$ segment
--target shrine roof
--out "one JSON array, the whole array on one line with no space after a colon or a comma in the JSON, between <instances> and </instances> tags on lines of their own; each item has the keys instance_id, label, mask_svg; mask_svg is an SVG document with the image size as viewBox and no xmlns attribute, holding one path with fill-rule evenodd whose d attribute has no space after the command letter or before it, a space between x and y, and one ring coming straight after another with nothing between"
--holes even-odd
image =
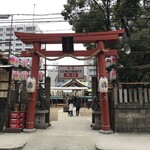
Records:
<instances>
[{"instance_id":1,"label":"shrine roof","mask_svg":"<svg viewBox=\"0 0 150 150\"><path fill-rule=\"evenodd\" d=\"M87 87L85 84L85 83L78 81L80 80L74 79L72 79L63 85L61 86L64 87L71 87L75 86L76 87Z\"/></svg>"}]
</instances>

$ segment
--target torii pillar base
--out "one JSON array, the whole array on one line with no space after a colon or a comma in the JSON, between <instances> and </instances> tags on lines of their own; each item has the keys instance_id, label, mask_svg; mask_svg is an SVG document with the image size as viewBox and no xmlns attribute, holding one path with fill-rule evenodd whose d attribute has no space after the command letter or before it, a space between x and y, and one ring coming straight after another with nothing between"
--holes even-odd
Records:
<instances>
[{"instance_id":1,"label":"torii pillar base","mask_svg":"<svg viewBox=\"0 0 150 150\"><path fill-rule=\"evenodd\" d=\"M29 129L24 128L23 131L23 132L27 133L36 132L37 130L35 128Z\"/></svg>"},{"instance_id":2,"label":"torii pillar base","mask_svg":"<svg viewBox=\"0 0 150 150\"><path fill-rule=\"evenodd\" d=\"M109 131L104 130L100 130L99 133L106 134L112 134L114 132L111 130L107 130Z\"/></svg>"}]
</instances>

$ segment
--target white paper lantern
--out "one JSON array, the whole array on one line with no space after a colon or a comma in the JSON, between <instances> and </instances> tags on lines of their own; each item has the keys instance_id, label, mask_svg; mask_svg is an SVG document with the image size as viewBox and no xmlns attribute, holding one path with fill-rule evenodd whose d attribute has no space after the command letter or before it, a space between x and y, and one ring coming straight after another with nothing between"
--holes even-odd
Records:
<instances>
[{"instance_id":1,"label":"white paper lantern","mask_svg":"<svg viewBox=\"0 0 150 150\"><path fill-rule=\"evenodd\" d=\"M30 76L30 77L27 78L26 85L27 91L28 93L32 93L35 92L36 86L36 82L35 78Z\"/></svg>"},{"instance_id":2,"label":"white paper lantern","mask_svg":"<svg viewBox=\"0 0 150 150\"><path fill-rule=\"evenodd\" d=\"M106 64L106 68L110 67L112 63L112 62L111 58L106 57L105 60Z\"/></svg>"},{"instance_id":3,"label":"white paper lantern","mask_svg":"<svg viewBox=\"0 0 150 150\"><path fill-rule=\"evenodd\" d=\"M99 81L99 88L101 93L107 93L108 91L108 79L105 77L101 77Z\"/></svg>"}]
</instances>

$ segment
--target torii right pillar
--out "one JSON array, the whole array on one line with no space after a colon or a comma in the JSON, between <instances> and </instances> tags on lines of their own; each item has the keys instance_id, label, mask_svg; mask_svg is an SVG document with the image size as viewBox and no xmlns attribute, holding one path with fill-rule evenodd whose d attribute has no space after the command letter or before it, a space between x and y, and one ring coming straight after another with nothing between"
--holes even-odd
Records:
<instances>
[{"instance_id":1,"label":"torii right pillar","mask_svg":"<svg viewBox=\"0 0 150 150\"><path fill-rule=\"evenodd\" d=\"M100 133L102 133L109 134L114 132L111 130L110 123L109 106L108 96L108 92L106 93L101 93L100 91L100 104L101 120L101 126ZM98 55L98 78L100 81L100 78L104 76L106 77L106 67L105 56L105 52L103 50L105 49L104 44L104 42L103 41L99 41L97 44L97 48L101 50L102 50Z\"/></svg>"}]
</instances>

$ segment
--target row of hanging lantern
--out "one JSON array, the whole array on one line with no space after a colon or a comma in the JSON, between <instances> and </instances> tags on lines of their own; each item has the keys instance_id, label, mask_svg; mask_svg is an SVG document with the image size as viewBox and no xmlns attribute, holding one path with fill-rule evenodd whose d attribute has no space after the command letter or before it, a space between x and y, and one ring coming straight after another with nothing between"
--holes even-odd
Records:
<instances>
[{"instance_id":1,"label":"row of hanging lantern","mask_svg":"<svg viewBox=\"0 0 150 150\"><path fill-rule=\"evenodd\" d=\"M75 96L80 97L84 96L84 91L78 91L66 92L64 91L63 93L63 90L52 90L51 93L52 96L61 96L59 97L64 96L71 96L69 97Z\"/></svg>"},{"instance_id":2,"label":"row of hanging lantern","mask_svg":"<svg viewBox=\"0 0 150 150\"><path fill-rule=\"evenodd\" d=\"M60 96L60 97L64 95L62 94L64 94L62 90L52 90L51 93L52 96Z\"/></svg>"},{"instance_id":3,"label":"row of hanging lantern","mask_svg":"<svg viewBox=\"0 0 150 150\"><path fill-rule=\"evenodd\" d=\"M73 91L73 95L79 97L85 96L84 95L84 91L82 90L80 91Z\"/></svg>"},{"instance_id":4,"label":"row of hanging lantern","mask_svg":"<svg viewBox=\"0 0 150 150\"><path fill-rule=\"evenodd\" d=\"M18 68L20 64L23 68L29 68L27 67L31 68L32 66L32 58L28 58L24 57L19 58L13 55L10 55L9 59L9 63L13 65L14 65L15 68ZM44 58L40 57L39 68L42 68L43 66L43 59Z\"/></svg>"},{"instance_id":5,"label":"row of hanging lantern","mask_svg":"<svg viewBox=\"0 0 150 150\"><path fill-rule=\"evenodd\" d=\"M31 76L31 71L27 72L29 71L12 70L12 80L16 81L20 81L18 80L23 81L27 80L27 78ZM39 71L39 82L42 82L44 78L44 73L41 71Z\"/></svg>"},{"instance_id":6,"label":"row of hanging lantern","mask_svg":"<svg viewBox=\"0 0 150 150\"><path fill-rule=\"evenodd\" d=\"M111 82L116 80L116 69L115 69L117 61L117 57L115 56L109 56L111 57L107 57L105 58L107 73L107 77L110 82L111 80Z\"/></svg>"},{"instance_id":7,"label":"row of hanging lantern","mask_svg":"<svg viewBox=\"0 0 150 150\"><path fill-rule=\"evenodd\" d=\"M19 80L26 80L28 78L29 74L27 71L24 71L12 70L12 80L18 81Z\"/></svg>"},{"instance_id":8,"label":"row of hanging lantern","mask_svg":"<svg viewBox=\"0 0 150 150\"><path fill-rule=\"evenodd\" d=\"M116 80L116 69L115 69L117 61L117 57L113 56L109 57L106 57L105 59L106 67L107 71L106 69L106 74L107 72L106 77L104 76L100 78L99 83L99 89L101 93L107 93L108 91L108 81L111 81L112 82Z\"/></svg>"}]
</instances>

